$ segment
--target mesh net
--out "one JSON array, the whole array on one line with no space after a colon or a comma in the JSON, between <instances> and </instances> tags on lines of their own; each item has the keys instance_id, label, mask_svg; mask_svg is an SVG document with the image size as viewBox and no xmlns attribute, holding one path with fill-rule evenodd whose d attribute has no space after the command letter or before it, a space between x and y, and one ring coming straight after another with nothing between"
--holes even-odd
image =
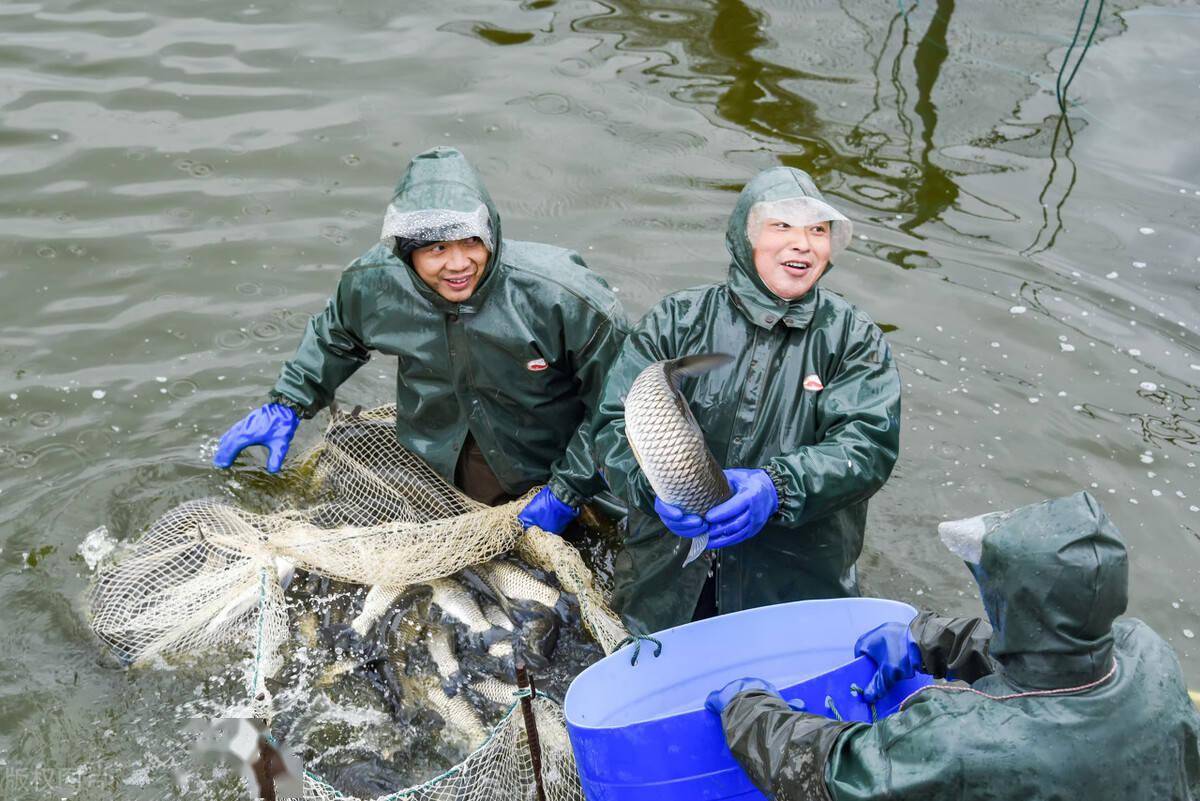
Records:
<instances>
[{"instance_id":1,"label":"mesh net","mask_svg":"<svg viewBox=\"0 0 1200 801\"><path fill-rule=\"evenodd\" d=\"M398 443L394 436L395 408L391 405L334 416L322 440L299 464L316 494L312 505L268 514L250 513L221 498L185 502L160 518L123 559L97 576L89 595L93 631L128 663L146 662L161 654L202 652L240 642L255 651L251 714L269 718L271 699L264 682L282 666L281 647L290 635L283 587L295 567L333 579L372 587L352 628L366 632L410 584L429 583L479 564L489 580L516 592L545 593L545 587L522 587L506 562L495 559L511 551L529 564L554 575L562 589L577 599L582 625L608 654L628 635L600 592L580 554L566 540L533 527L526 531L515 517L529 497L491 508L467 497ZM438 779L385 797L392 798L524 798L533 792L533 770L518 704L502 719L479 749ZM560 708L540 695L532 701L541 735L545 784L550 799L582 798ZM313 775L306 778L306 799L347 798ZM558 598L533 598L552 607Z\"/></svg>"},{"instance_id":2,"label":"mesh net","mask_svg":"<svg viewBox=\"0 0 1200 801\"><path fill-rule=\"evenodd\" d=\"M537 798L534 766L520 704L516 703L493 730L488 740L462 762L442 775L422 784L364 801L455 801L470 799L503 799L507 801L533 801ZM580 786L561 708L554 701L540 694L531 701L538 737L542 785L548 801L584 801L585 797ZM304 798L308 801L337 801L361 798L345 795L313 773L304 775Z\"/></svg>"}]
</instances>

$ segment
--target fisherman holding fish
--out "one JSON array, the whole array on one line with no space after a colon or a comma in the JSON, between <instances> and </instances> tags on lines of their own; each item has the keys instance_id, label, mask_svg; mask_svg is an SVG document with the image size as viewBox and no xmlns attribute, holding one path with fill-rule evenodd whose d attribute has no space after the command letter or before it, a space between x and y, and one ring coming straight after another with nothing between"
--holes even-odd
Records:
<instances>
[{"instance_id":1,"label":"fisherman holding fish","mask_svg":"<svg viewBox=\"0 0 1200 801\"><path fill-rule=\"evenodd\" d=\"M579 505L605 486L596 471L589 426L606 374L626 332L623 313L613 291L572 251L542 244L501 239L500 218L479 176L459 151L441 146L417 155L411 162L386 211L380 241L347 268L325 310L312 317L294 358L283 366L269 402L233 426L220 440L213 463L226 469L246 446L261 445L269 448L268 471L278 472L300 420L310 418L333 401L335 390L377 351L398 357L396 435L400 443L473 498L489 505L513 499L538 483L547 484L520 512L521 522L559 534L578 513Z\"/></svg>"},{"instance_id":2,"label":"fisherman holding fish","mask_svg":"<svg viewBox=\"0 0 1200 801\"><path fill-rule=\"evenodd\" d=\"M674 293L651 310L628 336L607 380L596 420L596 451L609 486L630 505L626 546L616 561L614 602L631 628L653 631L712 615L786 601L859 595L855 564L863 544L868 499L886 482L898 455L901 381L881 330L861 311L817 282L851 241L852 223L824 200L807 173L779 166L760 173L742 190L728 225L725 244L732 258L727 281ZM663 430L694 414L705 448L675 447ZM680 388L674 399L641 391L633 382L650 366L663 361L658 383ZM662 486L688 484L716 485L710 506L687 507L705 492L663 496ZM680 569L691 542L707 537L708 556ZM639 423L653 447L630 447Z\"/></svg>"}]
</instances>

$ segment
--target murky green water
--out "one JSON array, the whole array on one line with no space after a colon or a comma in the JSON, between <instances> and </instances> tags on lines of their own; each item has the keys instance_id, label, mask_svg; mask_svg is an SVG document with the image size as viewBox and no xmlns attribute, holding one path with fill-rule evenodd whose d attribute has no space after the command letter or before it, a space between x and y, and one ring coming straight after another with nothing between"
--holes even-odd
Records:
<instances>
[{"instance_id":1,"label":"murky green water","mask_svg":"<svg viewBox=\"0 0 1200 801\"><path fill-rule=\"evenodd\" d=\"M1076 2L973 3L926 0L904 15L893 2L582 2L352 3L110 3L6 3L0 7L0 422L0 785L6 798L93 797L160 799L170 792L175 709L194 698L200 682L186 671L125 673L102 667L81 610L88 570L75 547L96 526L128 539L177 502L247 486L269 494L279 487L249 467L221 475L207 463L219 433L261 399L309 314L321 306L341 267L373 242L393 182L412 153L441 142L462 146L483 172L512 236L574 246L618 288L634 316L667 292L724 276L723 224L741 184L758 169L779 162L808 169L857 223L856 242L826 281L887 325L905 380L903 454L891 481L875 500L862 572L867 590L953 613L978 609L968 574L936 541L935 521L1090 488L1130 541L1132 609L1173 643L1193 687L1200 679L1200 390L1200 160L1194 147L1200 79L1194 55L1200 12L1184 4L1110 12L1072 88L1071 132L1056 126L1053 82L1080 9ZM388 400L394 365L378 357L341 394L360 403Z\"/></svg>"}]
</instances>

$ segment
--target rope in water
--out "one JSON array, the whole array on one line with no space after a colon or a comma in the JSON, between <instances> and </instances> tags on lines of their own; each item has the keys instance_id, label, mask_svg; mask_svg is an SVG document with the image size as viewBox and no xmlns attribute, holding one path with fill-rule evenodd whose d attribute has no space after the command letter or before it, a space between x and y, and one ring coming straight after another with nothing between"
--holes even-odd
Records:
<instances>
[{"instance_id":1,"label":"rope in water","mask_svg":"<svg viewBox=\"0 0 1200 801\"><path fill-rule=\"evenodd\" d=\"M950 692L967 692L987 698L994 701L1006 701L1022 698L1063 695L1076 693L1094 688L1110 680L1117 673L1117 662L1114 657L1112 667L1105 675L1089 683L1073 687L1030 691L1001 695L993 695L968 687L949 685L931 685L918 689L906 697L899 705L898 711L903 711L907 703L917 695L928 690L938 690Z\"/></svg>"},{"instance_id":2,"label":"rope in water","mask_svg":"<svg viewBox=\"0 0 1200 801\"><path fill-rule=\"evenodd\" d=\"M1061 113L1066 116L1066 95L1070 85L1078 71L1088 50L1091 46L1103 12L1105 0L1099 0L1094 20L1086 42L1069 76L1064 84L1063 77L1072 52L1078 41L1090 0L1085 0L1078 19L1076 28L1070 44L1065 55L1056 80L1056 99Z\"/></svg>"}]
</instances>

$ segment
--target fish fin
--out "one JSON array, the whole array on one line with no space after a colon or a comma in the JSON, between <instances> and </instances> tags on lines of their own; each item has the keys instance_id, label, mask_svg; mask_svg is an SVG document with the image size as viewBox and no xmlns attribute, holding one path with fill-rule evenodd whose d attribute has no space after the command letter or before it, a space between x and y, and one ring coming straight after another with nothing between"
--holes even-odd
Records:
<instances>
[{"instance_id":1,"label":"fish fin","mask_svg":"<svg viewBox=\"0 0 1200 801\"><path fill-rule=\"evenodd\" d=\"M690 540L689 551L682 565L684 567L697 559L706 550L709 538L709 534L702 534Z\"/></svg>"},{"instance_id":2,"label":"fish fin","mask_svg":"<svg viewBox=\"0 0 1200 801\"><path fill-rule=\"evenodd\" d=\"M686 356L669 361L665 366L668 375L674 377L687 377L699 375L713 370L730 363L734 360L733 356L727 353L713 352Z\"/></svg>"}]
</instances>

